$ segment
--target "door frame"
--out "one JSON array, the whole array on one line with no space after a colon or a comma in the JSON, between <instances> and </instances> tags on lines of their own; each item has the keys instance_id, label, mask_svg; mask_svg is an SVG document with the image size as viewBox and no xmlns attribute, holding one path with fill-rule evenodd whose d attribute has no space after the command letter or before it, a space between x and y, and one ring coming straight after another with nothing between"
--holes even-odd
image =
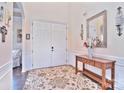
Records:
<instances>
[{"instance_id":1,"label":"door frame","mask_svg":"<svg viewBox=\"0 0 124 93\"><path fill-rule=\"evenodd\" d=\"M31 39L30 37L31 41L31 59L32 63L31 61L32 67L30 68L34 69L33 66L33 25L35 21L38 22L36 21L41 22L46 22L53 23L66 25L66 65L68 62L68 56L67 58L68 53L67 48L68 50L68 25L66 23L54 21L47 20L39 19L34 19L36 20L32 20L31 23L31 31L30 35Z\"/></svg>"}]
</instances>

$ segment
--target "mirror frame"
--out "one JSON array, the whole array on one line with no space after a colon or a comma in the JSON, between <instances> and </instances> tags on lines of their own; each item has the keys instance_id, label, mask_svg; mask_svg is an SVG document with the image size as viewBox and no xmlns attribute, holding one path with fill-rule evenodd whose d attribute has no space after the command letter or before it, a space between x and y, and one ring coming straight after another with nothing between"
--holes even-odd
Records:
<instances>
[{"instance_id":1,"label":"mirror frame","mask_svg":"<svg viewBox=\"0 0 124 93\"><path fill-rule=\"evenodd\" d=\"M105 10L87 19L87 40L89 37L89 23L94 20L100 17L101 16L103 16L103 20L102 18L103 22L103 26L104 30L103 39L102 45L98 47L97 45L96 48L107 48L107 11Z\"/></svg>"}]
</instances>

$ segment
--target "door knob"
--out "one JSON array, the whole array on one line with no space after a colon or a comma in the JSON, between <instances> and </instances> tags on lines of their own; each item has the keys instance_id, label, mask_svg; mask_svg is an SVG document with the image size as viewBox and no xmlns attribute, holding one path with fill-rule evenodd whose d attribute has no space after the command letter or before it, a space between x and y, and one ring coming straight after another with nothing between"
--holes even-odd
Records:
<instances>
[{"instance_id":1,"label":"door knob","mask_svg":"<svg viewBox=\"0 0 124 93\"><path fill-rule=\"evenodd\" d=\"M54 47L52 45L51 50L52 51L54 51Z\"/></svg>"}]
</instances>

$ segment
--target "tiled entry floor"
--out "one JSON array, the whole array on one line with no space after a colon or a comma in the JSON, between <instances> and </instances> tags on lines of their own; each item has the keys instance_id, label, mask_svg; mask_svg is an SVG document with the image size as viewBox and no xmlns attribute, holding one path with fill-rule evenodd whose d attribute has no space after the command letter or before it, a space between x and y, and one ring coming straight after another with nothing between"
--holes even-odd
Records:
<instances>
[{"instance_id":1,"label":"tiled entry floor","mask_svg":"<svg viewBox=\"0 0 124 93\"><path fill-rule=\"evenodd\" d=\"M26 78L28 73L27 72L23 72L22 74L21 70L22 71L21 67L17 67L13 69L13 90L22 90L25 83Z\"/></svg>"}]
</instances>

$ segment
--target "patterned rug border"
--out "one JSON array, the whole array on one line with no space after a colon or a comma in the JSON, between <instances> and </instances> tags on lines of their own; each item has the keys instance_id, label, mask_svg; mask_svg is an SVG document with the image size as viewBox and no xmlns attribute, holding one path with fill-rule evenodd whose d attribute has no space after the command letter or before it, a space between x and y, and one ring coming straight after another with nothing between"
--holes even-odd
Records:
<instances>
[{"instance_id":1,"label":"patterned rug border","mask_svg":"<svg viewBox=\"0 0 124 93\"><path fill-rule=\"evenodd\" d=\"M52 68L64 66L69 66L75 69L76 68L72 65L68 64L64 64L64 65L53 66L40 68L35 68L28 71L26 72L28 72L41 69L41 70L44 69Z\"/></svg>"}]
</instances>

